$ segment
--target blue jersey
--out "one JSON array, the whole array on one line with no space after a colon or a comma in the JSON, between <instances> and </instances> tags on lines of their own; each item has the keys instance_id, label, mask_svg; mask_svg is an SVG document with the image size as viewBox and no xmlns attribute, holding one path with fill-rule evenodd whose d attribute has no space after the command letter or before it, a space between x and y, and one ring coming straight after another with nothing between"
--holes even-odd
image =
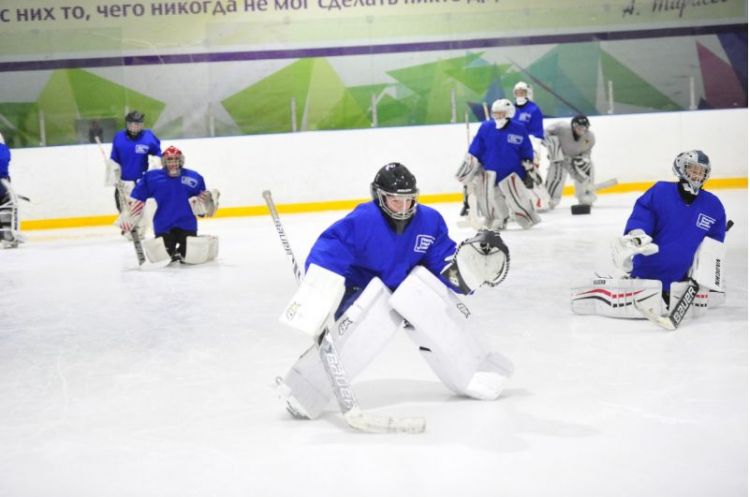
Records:
<instances>
[{"instance_id":1,"label":"blue jersey","mask_svg":"<svg viewBox=\"0 0 750 497\"><path fill-rule=\"evenodd\" d=\"M11 159L11 155L9 147L3 143L0 143L0 178L9 178L9 164Z\"/></svg>"},{"instance_id":2,"label":"blue jersey","mask_svg":"<svg viewBox=\"0 0 750 497\"><path fill-rule=\"evenodd\" d=\"M170 177L164 169L153 169L147 172L137 183L131 194L132 198L145 202L149 198L155 198L157 207L154 217L154 232L158 236L168 232L175 227L188 231L197 232L197 221L188 199L206 190L203 177L198 172L182 168L180 177Z\"/></svg>"},{"instance_id":3,"label":"blue jersey","mask_svg":"<svg viewBox=\"0 0 750 497\"><path fill-rule=\"evenodd\" d=\"M515 171L523 180L527 174L522 164L522 160L533 160L533 149L527 132L524 126L509 120L503 128L497 130L495 120L489 120L482 123L469 148L469 152L480 161L485 169L497 172L496 184Z\"/></svg>"},{"instance_id":4,"label":"blue jersey","mask_svg":"<svg viewBox=\"0 0 750 497\"><path fill-rule=\"evenodd\" d=\"M418 265L424 266L449 286L453 288L439 273L449 263L445 260L454 254L456 245L449 236L446 224L440 213L429 207L420 204L409 224L401 234L397 234L390 226L379 206L374 201L359 205L350 213L324 231L314 244L306 261L306 267L315 264L345 277L347 288L364 288L374 276L378 276L389 289L395 290L404 280L412 269Z\"/></svg>"},{"instance_id":5,"label":"blue jersey","mask_svg":"<svg viewBox=\"0 0 750 497\"><path fill-rule=\"evenodd\" d=\"M148 155L161 156L160 140L153 134L151 130L145 129L135 138L130 138L124 129L116 133L113 139L111 154L111 159L118 163L121 167L122 174L121 175L122 180L131 181L138 181L148 169Z\"/></svg>"},{"instance_id":6,"label":"blue jersey","mask_svg":"<svg viewBox=\"0 0 750 497\"><path fill-rule=\"evenodd\" d=\"M535 136L541 140L544 139L543 116L540 108L532 101L528 101L523 105L515 105L516 108L514 116L512 120L524 126L529 134Z\"/></svg>"},{"instance_id":7,"label":"blue jersey","mask_svg":"<svg viewBox=\"0 0 750 497\"><path fill-rule=\"evenodd\" d=\"M650 256L636 255L633 260L633 269L631 276L640 278L661 280L663 290L668 291L672 282L686 279L697 248L706 236L723 243L726 229L726 215L721 201L712 193L701 190L691 205L684 202L678 189L679 185L672 182L657 182L637 200L632 213L626 224L625 234L634 229L641 229L652 237L654 242L659 246L659 253Z\"/></svg>"}]
</instances>

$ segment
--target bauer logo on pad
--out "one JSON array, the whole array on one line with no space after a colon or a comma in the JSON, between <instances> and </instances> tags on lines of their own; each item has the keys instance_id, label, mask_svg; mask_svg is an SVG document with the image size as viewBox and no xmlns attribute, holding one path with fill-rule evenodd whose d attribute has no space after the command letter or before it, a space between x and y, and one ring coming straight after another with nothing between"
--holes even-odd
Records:
<instances>
[{"instance_id":1,"label":"bauer logo on pad","mask_svg":"<svg viewBox=\"0 0 750 497\"><path fill-rule=\"evenodd\" d=\"M420 234L416 238L414 249L415 252L424 253L427 251L434 241L434 237L428 235Z\"/></svg>"}]
</instances>

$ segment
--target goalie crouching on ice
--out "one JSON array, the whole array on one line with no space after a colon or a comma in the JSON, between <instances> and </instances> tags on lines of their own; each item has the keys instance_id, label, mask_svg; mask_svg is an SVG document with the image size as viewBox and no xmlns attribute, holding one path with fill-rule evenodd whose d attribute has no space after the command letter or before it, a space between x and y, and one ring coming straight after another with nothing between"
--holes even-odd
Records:
<instances>
[{"instance_id":1,"label":"goalie crouching on ice","mask_svg":"<svg viewBox=\"0 0 750 497\"><path fill-rule=\"evenodd\" d=\"M178 261L190 264L200 264L214 259L218 253L218 238L210 235L197 236L197 217L213 216L218 208L219 190L206 190L204 179L199 173L183 167L185 158L178 148L171 146L162 153L162 168L149 170L137 183L131 194L129 209L125 210L116 222L125 232L129 231L136 225L143 214L145 203L148 198L154 198L157 204L154 220L155 239L143 241L143 246L146 257L151 263Z\"/></svg>"},{"instance_id":2,"label":"goalie crouching on ice","mask_svg":"<svg viewBox=\"0 0 750 497\"><path fill-rule=\"evenodd\" d=\"M501 354L492 351L482 334L472 324L470 310L455 293L469 294L481 286L497 286L508 272L508 250L497 232L485 230L458 246L449 237L446 223L438 211L418 203L417 179L401 163L389 163L380 169L371 184L372 201L361 204L322 233L314 244L306 261L307 271L298 290L280 318L281 322L316 338L328 328L333 336L345 370L351 379L369 364L399 329L404 329L430 367L445 385L456 394L486 400L497 399L513 371L512 363ZM314 345L304 353L283 379L277 379L279 395L295 417L312 419L319 416L333 397L333 391Z\"/></svg>"},{"instance_id":3,"label":"goalie crouching on ice","mask_svg":"<svg viewBox=\"0 0 750 497\"><path fill-rule=\"evenodd\" d=\"M679 311L679 321L686 315L697 315L706 309L724 303L724 294L722 290L724 246L723 242L727 227L725 211L721 201L713 194L702 189L711 172L711 165L707 155L698 149L678 154L673 164L673 172L679 178L678 183L659 181L638 198L623 234L612 243L612 255L615 266L626 273L626 278L596 278L592 284L572 289L572 310L579 314L598 314L612 317L641 318L645 316L638 308L661 314L666 310L673 318L677 305L685 305L685 312Z\"/></svg>"}]
</instances>

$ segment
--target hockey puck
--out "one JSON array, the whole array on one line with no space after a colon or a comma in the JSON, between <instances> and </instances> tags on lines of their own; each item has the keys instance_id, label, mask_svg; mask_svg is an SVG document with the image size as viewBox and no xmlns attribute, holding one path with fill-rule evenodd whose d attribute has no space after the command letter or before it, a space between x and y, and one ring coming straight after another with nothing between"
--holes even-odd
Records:
<instances>
[{"instance_id":1,"label":"hockey puck","mask_svg":"<svg viewBox=\"0 0 750 497\"><path fill-rule=\"evenodd\" d=\"M590 214L591 212L591 206L589 205L577 204L579 205L572 205L571 208L571 212L573 215Z\"/></svg>"}]
</instances>

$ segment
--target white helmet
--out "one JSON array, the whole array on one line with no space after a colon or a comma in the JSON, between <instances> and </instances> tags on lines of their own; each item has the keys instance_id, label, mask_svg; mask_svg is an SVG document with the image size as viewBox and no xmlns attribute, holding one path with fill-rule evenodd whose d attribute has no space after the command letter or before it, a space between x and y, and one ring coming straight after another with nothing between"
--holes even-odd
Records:
<instances>
[{"instance_id":1,"label":"white helmet","mask_svg":"<svg viewBox=\"0 0 750 497\"><path fill-rule=\"evenodd\" d=\"M523 105L529 101L532 97L532 91L531 87L527 83L523 81L519 81L514 87L513 92L514 92L515 100L517 105ZM522 92L521 96L518 94Z\"/></svg>"},{"instance_id":2,"label":"white helmet","mask_svg":"<svg viewBox=\"0 0 750 497\"><path fill-rule=\"evenodd\" d=\"M711 171L711 165L708 157L702 150L694 150L680 153L675 159L673 163L673 173L681 180L686 190L690 191L692 194L696 195L710 175Z\"/></svg>"},{"instance_id":3,"label":"white helmet","mask_svg":"<svg viewBox=\"0 0 750 497\"><path fill-rule=\"evenodd\" d=\"M506 123L510 119L515 115L515 105L507 99L498 99L493 102L491 109L491 117L495 120L497 129L502 128Z\"/></svg>"},{"instance_id":4,"label":"white helmet","mask_svg":"<svg viewBox=\"0 0 750 497\"><path fill-rule=\"evenodd\" d=\"M0 133L0 144L5 144L4 138L1 132Z\"/></svg>"}]
</instances>

